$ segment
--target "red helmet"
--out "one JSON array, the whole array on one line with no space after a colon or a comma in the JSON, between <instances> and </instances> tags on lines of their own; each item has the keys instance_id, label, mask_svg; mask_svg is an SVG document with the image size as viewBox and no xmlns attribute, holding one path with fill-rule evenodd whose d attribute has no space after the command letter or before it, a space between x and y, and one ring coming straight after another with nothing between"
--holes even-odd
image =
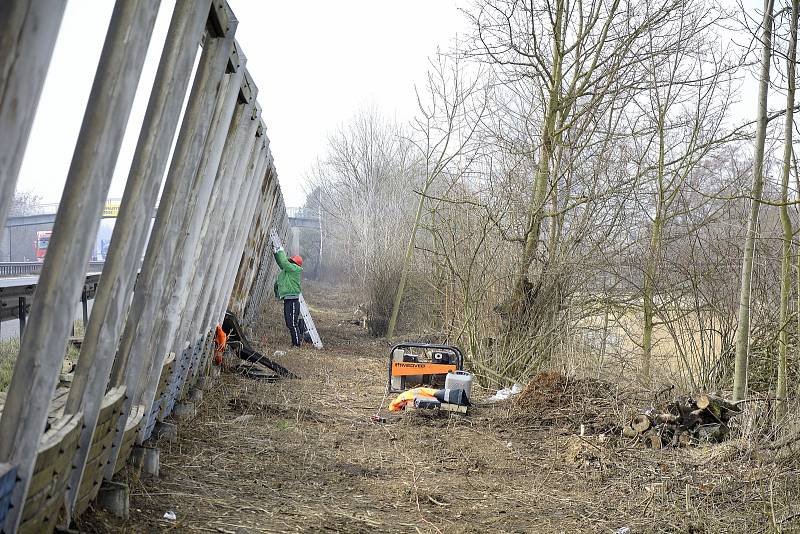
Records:
<instances>
[{"instance_id":1,"label":"red helmet","mask_svg":"<svg viewBox=\"0 0 800 534\"><path fill-rule=\"evenodd\" d=\"M295 255L289 258L291 261L299 266L302 266L303 261L301 256L299 255Z\"/></svg>"}]
</instances>

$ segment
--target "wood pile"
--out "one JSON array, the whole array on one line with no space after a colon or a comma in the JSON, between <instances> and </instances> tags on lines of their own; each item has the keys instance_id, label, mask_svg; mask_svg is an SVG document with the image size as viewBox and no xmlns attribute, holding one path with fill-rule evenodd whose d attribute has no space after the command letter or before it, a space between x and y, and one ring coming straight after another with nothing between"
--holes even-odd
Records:
<instances>
[{"instance_id":1,"label":"wood pile","mask_svg":"<svg viewBox=\"0 0 800 534\"><path fill-rule=\"evenodd\" d=\"M641 439L647 447L658 449L665 447L683 447L706 443L717 443L727 439L729 432L729 420L742 411L737 405L718 396L709 394L701 394L694 397L678 397L663 410L650 408L634 417L623 429L622 433L624 437Z\"/></svg>"}]
</instances>

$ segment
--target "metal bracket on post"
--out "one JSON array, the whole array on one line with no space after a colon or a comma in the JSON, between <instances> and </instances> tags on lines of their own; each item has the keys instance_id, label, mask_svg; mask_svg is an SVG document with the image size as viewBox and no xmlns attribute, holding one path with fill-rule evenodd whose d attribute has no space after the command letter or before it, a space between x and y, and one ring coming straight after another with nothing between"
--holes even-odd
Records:
<instances>
[{"instance_id":1,"label":"metal bracket on post","mask_svg":"<svg viewBox=\"0 0 800 534\"><path fill-rule=\"evenodd\" d=\"M19 297L18 305L19 333L21 339L25 330L27 315L27 305L25 297Z\"/></svg>"}]
</instances>

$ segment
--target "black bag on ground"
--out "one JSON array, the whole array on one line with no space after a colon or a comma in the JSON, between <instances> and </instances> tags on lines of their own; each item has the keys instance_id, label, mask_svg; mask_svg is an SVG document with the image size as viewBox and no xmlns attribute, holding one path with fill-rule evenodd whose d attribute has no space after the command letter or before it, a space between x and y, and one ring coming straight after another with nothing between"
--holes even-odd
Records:
<instances>
[{"instance_id":1,"label":"black bag on ground","mask_svg":"<svg viewBox=\"0 0 800 534\"><path fill-rule=\"evenodd\" d=\"M414 400L414 406L419 409L431 409L438 408L441 404L439 400L434 398L426 397L416 397Z\"/></svg>"},{"instance_id":2,"label":"black bag on ground","mask_svg":"<svg viewBox=\"0 0 800 534\"><path fill-rule=\"evenodd\" d=\"M435 396L440 402L445 403L453 404L461 406L471 406L465 390L463 389L441 389L436 391Z\"/></svg>"}]
</instances>

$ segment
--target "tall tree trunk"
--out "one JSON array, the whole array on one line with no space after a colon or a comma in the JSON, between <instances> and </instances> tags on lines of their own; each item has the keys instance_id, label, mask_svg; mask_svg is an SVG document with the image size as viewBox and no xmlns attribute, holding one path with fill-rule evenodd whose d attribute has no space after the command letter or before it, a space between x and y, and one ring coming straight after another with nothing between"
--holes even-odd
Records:
<instances>
[{"instance_id":1,"label":"tall tree trunk","mask_svg":"<svg viewBox=\"0 0 800 534\"><path fill-rule=\"evenodd\" d=\"M784 139L784 149L782 165L782 184L780 214L783 232L783 242L781 275L780 317L778 372L776 391L777 404L776 418L782 418L787 413L787 362L789 307L789 302L791 294L791 252L793 228L788 212L788 188L792 155L793 119L793 112L795 92L795 67L797 36L798 8L800 0L792 0L789 47L787 57L787 78L788 82Z\"/></svg>"},{"instance_id":2,"label":"tall tree trunk","mask_svg":"<svg viewBox=\"0 0 800 534\"><path fill-rule=\"evenodd\" d=\"M762 59L758 105L757 110L757 125L750 211L748 219L740 283L740 289L736 338L736 345L733 400L743 400L746 396L750 325L751 285L755 241L758 223L758 218L764 178L763 174L765 142L767 121L767 100L770 76L774 0L765 0L761 35Z\"/></svg>"},{"instance_id":3,"label":"tall tree trunk","mask_svg":"<svg viewBox=\"0 0 800 534\"><path fill-rule=\"evenodd\" d=\"M393 307L387 329L386 337L391 338L394 334L401 304L407 280L407 272L413 256L417 231L420 225L421 217L427 192L432 182L429 178L426 182L420 196L411 232L405 253L401 271L401 275L396 294L393 303Z\"/></svg>"},{"instance_id":4,"label":"tall tree trunk","mask_svg":"<svg viewBox=\"0 0 800 534\"><path fill-rule=\"evenodd\" d=\"M652 340L653 326L655 313L654 296L654 283L658 269L658 260L661 253L663 229L666 215L664 212L666 208L665 179L665 111L660 111L658 120L659 150L657 171L657 182L658 188L656 202L656 214L653 221L651 236L645 267L643 293L643 308L642 361L640 371L640 381L645 385L649 385L651 380Z\"/></svg>"},{"instance_id":5,"label":"tall tree trunk","mask_svg":"<svg viewBox=\"0 0 800 534\"><path fill-rule=\"evenodd\" d=\"M565 5L563 1L556 0L555 7L556 11L552 27L553 70L545 112L540 142L539 155L535 173L533 193L528 208L528 220L523 251L518 267L512 294L512 313L519 314L524 312L526 299L527 274L534 260L538 248L551 171L551 164L556 146L556 132L562 86L562 28Z\"/></svg>"},{"instance_id":6,"label":"tall tree trunk","mask_svg":"<svg viewBox=\"0 0 800 534\"><path fill-rule=\"evenodd\" d=\"M642 346L643 352L640 373L640 381L645 385L649 385L651 378L652 338L655 311L654 296L654 282L657 272L657 263L660 252L663 220L659 213L654 220L649 250L649 256L646 261L643 292L643 321Z\"/></svg>"}]
</instances>

